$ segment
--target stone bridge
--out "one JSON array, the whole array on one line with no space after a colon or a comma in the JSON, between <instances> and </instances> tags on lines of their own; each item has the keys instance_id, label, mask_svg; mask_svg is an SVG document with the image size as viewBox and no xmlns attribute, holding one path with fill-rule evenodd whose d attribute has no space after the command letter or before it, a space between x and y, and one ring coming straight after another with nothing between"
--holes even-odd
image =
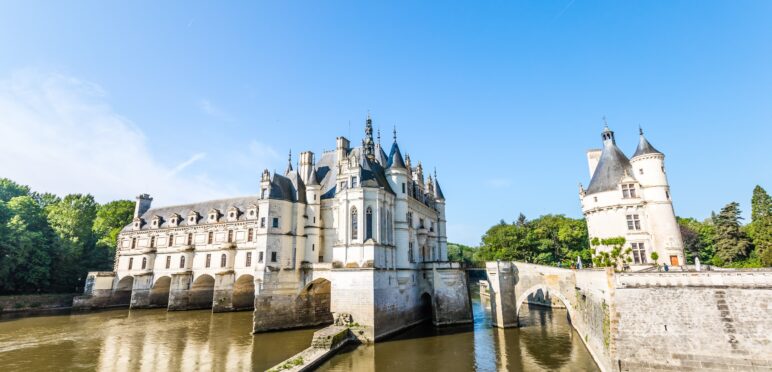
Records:
<instances>
[{"instance_id":1,"label":"stone bridge","mask_svg":"<svg viewBox=\"0 0 772 372\"><path fill-rule=\"evenodd\" d=\"M517 327L520 310L525 303L558 304L566 308L571 323L600 367L604 371L679 370L752 370L772 371L772 288L772 270L681 272L615 273L612 269L592 270L573 270L516 262L488 262L486 268L489 284L493 325L502 328Z\"/></svg>"}]
</instances>

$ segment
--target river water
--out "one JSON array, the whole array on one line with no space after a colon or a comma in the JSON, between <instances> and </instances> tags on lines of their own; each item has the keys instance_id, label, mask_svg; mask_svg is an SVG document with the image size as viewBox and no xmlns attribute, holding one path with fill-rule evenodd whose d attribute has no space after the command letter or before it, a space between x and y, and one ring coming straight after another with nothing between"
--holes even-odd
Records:
<instances>
[{"instance_id":1,"label":"river water","mask_svg":"<svg viewBox=\"0 0 772 372\"><path fill-rule=\"evenodd\" d=\"M213 370L218 371L265 370L309 346L314 329L254 335L250 335L252 312L213 314L208 311L168 312L164 310L113 310L81 314L64 314L16 318L0 318L0 371L68 370L143 371L174 371ZM425 370L460 371L541 371L545 370L594 371L599 370L578 335L568 323L565 310L530 307L521 311L521 328L502 330L490 327L490 315L475 292L473 302L475 321L471 326L436 329L428 324L415 327L391 339L372 346L350 347L323 364L320 371L402 371Z\"/></svg>"}]
</instances>

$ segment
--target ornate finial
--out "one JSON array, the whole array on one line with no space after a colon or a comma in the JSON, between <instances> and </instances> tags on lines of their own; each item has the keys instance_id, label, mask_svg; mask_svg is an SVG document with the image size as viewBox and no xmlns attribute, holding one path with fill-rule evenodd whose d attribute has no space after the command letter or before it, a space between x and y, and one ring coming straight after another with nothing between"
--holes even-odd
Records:
<instances>
[{"instance_id":1,"label":"ornate finial","mask_svg":"<svg viewBox=\"0 0 772 372\"><path fill-rule=\"evenodd\" d=\"M642 135L644 134L643 130L640 124L639 125L639 134Z\"/></svg>"},{"instance_id":2,"label":"ornate finial","mask_svg":"<svg viewBox=\"0 0 772 372\"><path fill-rule=\"evenodd\" d=\"M396 125L394 125L393 130L393 140L396 144L397 138L397 134Z\"/></svg>"},{"instance_id":3,"label":"ornate finial","mask_svg":"<svg viewBox=\"0 0 772 372\"><path fill-rule=\"evenodd\" d=\"M378 128L377 133L377 142L380 147L381 144L381 133L380 128Z\"/></svg>"},{"instance_id":4,"label":"ornate finial","mask_svg":"<svg viewBox=\"0 0 772 372\"><path fill-rule=\"evenodd\" d=\"M369 160L374 160L375 158L374 144L373 139L373 135L372 120L370 116L369 109L368 114L366 122L365 131L365 137L363 140L363 150L365 154Z\"/></svg>"},{"instance_id":5,"label":"ornate finial","mask_svg":"<svg viewBox=\"0 0 772 372\"><path fill-rule=\"evenodd\" d=\"M286 173L288 174L293 170L292 163L292 153L290 148L288 158L288 167Z\"/></svg>"},{"instance_id":6,"label":"ornate finial","mask_svg":"<svg viewBox=\"0 0 772 372\"><path fill-rule=\"evenodd\" d=\"M602 118L602 119L604 123L604 127L607 129L608 129L608 125L607 120L605 114Z\"/></svg>"}]
</instances>

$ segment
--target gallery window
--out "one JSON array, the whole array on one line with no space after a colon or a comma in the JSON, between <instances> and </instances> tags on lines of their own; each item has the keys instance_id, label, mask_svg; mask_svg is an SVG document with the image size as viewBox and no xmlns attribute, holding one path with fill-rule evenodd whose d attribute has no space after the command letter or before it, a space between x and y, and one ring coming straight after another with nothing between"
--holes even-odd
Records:
<instances>
[{"instance_id":1,"label":"gallery window","mask_svg":"<svg viewBox=\"0 0 772 372\"><path fill-rule=\"evenodd\" d=\"M352 207L351 212L351 239L354 240L358 238L358 213L356 207Z\"/></svg>"},{"instance_id":2,"label":"gallery window","mask_svg":"<svg viewBox=\"0 0 772 372\"><path fill-rule=\"evenodd\" d=\"M260 226L261 228L265 228L266 226L266 218L264 217L262 217L260 221Z\"/></svg>"},{"instance_id":3,"label":"gallery window","mask_svg":"<svg viewBox=\"0 0 772 372\"><path fill-rule=\"evenodd\" d=\"M142 270L146 269L147 263L147 258L145 257L143 257L142 262L141 268Z\"/></svg>"},{"instance_id":4,"label":"gallery window","mask_svg":"<svg viewBox=\"0 0 772 372\"><path fill-rule=\"evenodd\" d=\"M170 269L171 263L171 256L167 256L166 259L165 267L166 269Z\"/></svg>"},{"instance_id":5,"label":"gallery window","mask_svg":"<svg viewBox=\"0 0 772 372\"><path fill-rule=\"evenodd\" d=\"M222 254L221 257L220 267L223 268L226 266L227 262L227 256L226 254Z\"/></svg>"},{"instance_id":6,"label":"gallery window","mask_svg":"<svg viewBox=\"0 0 772 372\"><path fill-rule=\"evenodd\" d=\"M365 240L373 239L373 216L371 207L366 208L366 231Z\"/></svg>"},{"instance_id":7,"label":"gallery window","mask_svg":"<svg viewBox=\"0 0 772 372\"><path fill-rule=\"evenodd\" d=\"M133 266L133 258L134 257L130 258L129 257L128 270L132 270Z\"/></svg>"},{"instance_id":8,"label":"gallery window","mask_svg":"<svg viewBox=\"0 0 772 372\"><path fill-rule=\"evenodd\" d=\"M628 230L633 231L640 231L641 229L641 225L639 217L639 215L635 214L631 215L627 215L627 222Z\"/></svg>"},{"instance_id":9,"label":"gallery window","mask_svg":"<svg viewBox=\"0 0 772 372\"><path fill-rule=\"evenodd\" d=\"M180 266L178 266L182 269L185 268L185 256L181 256L180 259Z\"/></svg>"},{"instance_id":10,"label":"gallery window","mask_svg":"<svg viewBox=\"0 0 772 372\"><path fill-rule=\"evenodd\" d=\"M174 242L174 235L172 234L170 234L168 238L168 242L167 243L168 247L172 247Z\"/></svg>"},{"instance_id":11,"label":"gallery window","mask_svg":"<svg viewBox=\"0 0 772 372\"><path fill-rule=\"evenodd\" d=\"M249 228L248 230L247 241L252 243L254 235L254 230L253 228Z\"/></svg>"},{"instance_id":12,"label":"gallery window","mask_svg":"<svg viewBox=\"0 0 772 372\"><path fill-rule=\"evenodd\" d=\"M193 243L193 235L192 233L188 233L187 238L187 245L192 245Z\"/></svg>"},{"instance_id":13,"label":"gallery window","mask_svg":"<svg viewBox=\"0 0 772 372\"><path fill-rule=\"evenodd\" d=\"M251 252L247 252L246 255L246 261L245 266L247 267L251 267L252 261L252 254Z\"/></svg>"},{"instance_id":14,"label":"gallery window","mask_svg":"<svg viewBox=\"0 0 772 372\"><path fill-rule=\"evenodd\" d=\"M228 237L227 241L228 243L232 243L233 241L233 230L228 230Z\"/></svg>"},{"instance_id":15,"label":"gallery window","mask_svg":"<svg viewBox=\"0 0 772 372\"><path fill-rule=\"evenodd\" d=\"M279 228L279 219L280 218L274 217L272 223L272 227L275 228Z\"/></svg>"},{"instance_id":16,"label":"gallery window","mask_svg":"<svg viewBox=\"0 0 772 372\"><path fill-rule=\"evenodd\" d=\"M211 254L207 254L205 258L205 267L208 268L210 267L211 261Z\"/></svg>"},{"instance_id":17,"label":"gallery window","mask_svg":"<svg viewBox=\"0 0 772 372\"><path fill-rule=\"evenodd\" d=\"M209 232L208 235L207 242L208 244L212 244L213 242L213 232Z\"/></svg>"},{"instance_id":18,"label":"gallery window","mask_svg":"<svg viewBox=\"0 0 772 372\"><path fill-rule=\"evenodd\" d=\"M631 244L634 263L637 264L645 264L647 263L646 254L644 243L633 243Z\"/></svg>"},{"instance_id":19,"label":"gallery window","mask_svg":"<svg viewBox=\"0 0 772 372\"><path fill-rule=\"evenodd\" d=\"M277 252L271 252L271 262L277 262Z\"/></svg>"}]
</instances>

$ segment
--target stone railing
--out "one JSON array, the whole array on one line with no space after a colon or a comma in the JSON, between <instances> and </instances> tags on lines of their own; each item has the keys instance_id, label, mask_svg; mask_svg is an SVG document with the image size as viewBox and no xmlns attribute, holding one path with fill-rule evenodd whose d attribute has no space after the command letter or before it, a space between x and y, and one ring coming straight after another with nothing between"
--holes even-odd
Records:
<instances>
[{"instance_id":1,"label":"stone railing","mask_svg":"<svg viewBox=\"0 0 772 372\"><path fill-rule=\"evenodd\" d=\"M772 288L772 270L756 270L754 271L722 271L700 272L667 272L645 273L617 273L615 276L615 288L656 287L757 287L768 287Z\"/></svg>"}]
</instances>

